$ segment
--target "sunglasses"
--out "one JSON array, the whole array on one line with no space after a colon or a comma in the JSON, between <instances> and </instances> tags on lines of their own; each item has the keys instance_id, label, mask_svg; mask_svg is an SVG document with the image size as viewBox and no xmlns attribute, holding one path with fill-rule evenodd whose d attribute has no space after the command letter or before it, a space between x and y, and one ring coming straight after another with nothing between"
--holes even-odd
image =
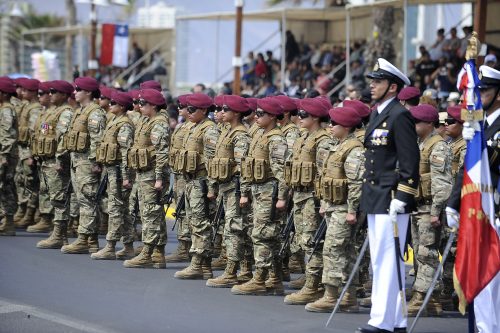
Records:
<instances>
[{"instance_id":1,"label":"sunglasses","mask_svg":"<svg viewBox=\"0 0 500 333\"><path fill-rule=\"evenodd\" d=\"M142 106L150 105L150 103L143 99L140 99L139 101L139 105Z\"/></svg>"},{"instance_id":2,"label":"sunglasses","mask_svg":"<svg viewBox=\"0 0 500 333\"><path fill-rule=\"evenodd\" d=\"M57 93L59 91L54 90L56 89L50 88L49 91L50 94L53 95Z\"/></svg>"},{"instance_id":3,"label":"sunglasses","mask_svg":"<svg viewBox=\"0 0 500 333\"><path fill-rule=\"evenodd\" d=\"M117 105L117 102L113 100L110 100L109 104L110 106L114 106Z\"/></svg>"},{"instance_id":4,"label":"sunglasses","mask_svg":"<svg viewBox=\"0 0 500 333\"><path fill-rule=\"evenodd\" d=\"M221 106L216 106L215 108L215 112L219 112L223 110L223 107Z\"/></svg>"},{"instance_id":5,"label":"sunglasses","mask_svg":"<svg viewBox=\"0 0 500 333\"><path fill-rule=\"evenodd\" d=\"M38 94L39 97L41 97L49 93L47 92L45 92L39 91Z\"/></svg>"},{"instance_id":6,"label":"sunglasses","mask_svg":"<svg viewBox=\"0 0 500 333\"><path fill-rule=\"evenodd\" d=\"M227 105L223 105L222 110L223 112L227 112L232 111Z\"/></svg>"},{"instance_id":7,"label":"sunglasses","mask_svg":"<svg viewBox=\"0 0 500 333\"><path fill-rule=\"evenodd\" d=\"M301 119L305 119L309 117L310 116L307 112L303 110L299 110L297 114L297 116Z\"/></svg>"},{"instance_id":8,"label":"sunglasses","mask_svg":"<svg viewBox=\"0 0 500 333\"><path fill-rule=\"evenodd\" d=\"M178 104L177 108L180 110L186 108L186 105L180 104Z\"/></svg>"},{"instance_id":9,"label":"sunglasses","mask_svg":"<svg viewBox=\"0 0 500 333\"><path fill-rule=\"evenodd\" d=\"M256 110L255 115L256 117L260 118L266 115L267 113L268 115L268 113L261 109L257 109L259 110Z\"/></svg>"},{"instance_id":10,"label":"sunglasses","mask_svg":"<svg viewBox=\"0 0 500 333\"><path fill-rule=\"evenodd\" d=\"M138 100L140 99L133 99L133 104L138 105L140 101Z\"/></svg>"},{"instance_id":11,"label":"sunglasses","mask_svg":"<svg viewBox=\"0 0 500 333\"><path fill-rule=\"evenodd\" d=\"M187 110L189 114L195 114L193 113L197 112L198 108L193 106L189 106L188 105Z\"/></svg>"},{"instance_id":12,"label":"sunglasses","mask_svg":"<svg viewBox=\"0 0 500 333\"><path fill-rule=\"evenodd\" d=\"M456 123L457 123L456 119L451 118L447 118L446 120L445 118L444 124L447 125L452 125Z\"/></svg>"},{"instance_id":13,"label":"sunglasses","mask_svg":"<svg viewBox=\"0 0 500 333\"><path fill-rule=\"evenodd\" d=\"M82 90L80 87L76 86L75 89L76 93L77 92L83 91Z\"/></svg>"},{"instance_id":14,"label":"sunglasses","mask_svg":"<svg viewBox=\"0 0 500 333\"><path fill-rule=\"evenodd\" d=\"M338 125L335 121L331 120L330 123L330 124L332 127Z\"/></svg>"}]
</instances>

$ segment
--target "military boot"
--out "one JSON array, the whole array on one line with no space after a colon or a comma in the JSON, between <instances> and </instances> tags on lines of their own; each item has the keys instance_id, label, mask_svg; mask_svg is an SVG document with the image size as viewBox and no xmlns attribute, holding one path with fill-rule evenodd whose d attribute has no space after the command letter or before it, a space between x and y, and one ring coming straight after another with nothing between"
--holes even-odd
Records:
<instances>
[{"instance_id":1,"label":"military boot","mask_svg":"<svg viewBox=\"0 0 500 333\"><path fill-rule=\"evenodd\" d=\"M355 313L359 312L359 304L358 306L356 291L357 293L356 287L349 287L343 297L340 304L340 310L344 312Z\"/></svg>"},{"instance_id":2,"label":"military boot","mask_svg":"<svg viewBox=\"0 0 500 333\"><path fill-rule=\"evenodd\" d=\"M446 283L444 283L444 286L442 291L439 296L440 302L444 311L455 311L456 309L455 304L453 298L453 286Z\"/></svg>"},{"instance_id":3,"label":"military boot","mask_svg":"<svg viewBox=\"0 0 500 333\"><path fill-rule=\"evenodd\" d=\"M142 251L143 245L138 245L140 246L136 247L134 251L135 255L139 255Z\"/></svg>"},{"instance_id":4,"label":"military boot","mask_svg":"<svg viewBox=\"0 0 500 333\"><path fill-rule=\"evenodd\" d=\"M41 214L39 208L37 208L35 212L34 218L34 222L35 224L39 223L39 222L41 218Z\"/></svg>"},{"instance_id":5,"label":"military boot","mask_svg":"<svg viewBox=\"0 0 500 333\"><path fill-rule=\"evenodd\" d=\"M269 277L265 284L267 291L269 295L280 296L284 296L284 288L282 278L282 263L281 258L277 258L279 259L273 261L272 268L269 273Z\"/></svg>"},{"instance_id":6,"label":"military boot","mask_svg":"<svg viewBox=\"0 0 500 333\"><path fill-rule=\"evenodd\" d=\"M122 250L116 252L116 259L119 260L125 260L132 259L135 255L134 250L133 243L124 243L124 246Z\"/></svg>"},{"instance_id":7,"label":"military boot","mask_svg":"<svg viewBox=\"0 0 500 333\"><path fill-rule=\"evenodd\" d=\"M213 278L212 263L212 259L209 255L209 257L203 257L202 263L203 279L206 280Z\"/></svg>"},{"instance_id":8,"label":"military boot","mask_svg":"<svg viewBox=\"0 0 500 333\"><path fill-rule=\"evenodd\" d=\"M212 261L211 265L213 270L224 270L226 266L227 262L226 249L227 248L223 247L220 252L219 256L215 259Z\"/></svg>"},{"instance_id":9,"label":"military boot","mask_svg":"<svg viewBox=\"0 0 500 333\"><path fill-rule=\"evenodd\" d=\"M232 286L231 293L235 295L267 295L267 290L265 284L265 279L268 270L265 268L256 268L255 274L254 274L252 279L244 284Z\"/></svg>"},{"instance_id":10,"label":"military boot","mask_svg":"<svg viewBox=\"0 0 500 333\"><path fill-rule=\"evenodd\" d=\"M79 233L77 239L72 243L71 244L62 246L61 251L62 252L68 254L88 254L89 252L89 248L87 238L88 240L89 235L81 233Z\"/></svg>"},{"instance_id":11,"label":"military boot","mask_svg":"<svg viewBox=\"0 0 500 333\"><path fill-rule=\"evenodd\" d=\"M408 305L408 316L416 316L419 310L423 303L425 297L425 293L414 291L413 296ZM440 316L442 313L442 309L441 304L438 299L434 296L432 296L429 301L426 307L423 311L421 316Z\"/></svg>"},{"instance_id":12,"label":"military boot","mask_svg":"<svg viewBox=\"0 0 500 333\"><path fill-rule=\"evenodd\" d=\"M53 215L47 214L41 214L40 216L40 220L37 224L31 225L27 227L26 231L32 233L44 233L49 232L53 229L53 225L52 218L53 220ZM30 208L28 208L25 218L29 215L30 211Z\"/></svg>"},{"instance_id":13,"label":"military boot","mask_svg":"<svg viewBox=\"0 0 500 333\"><path fill-rule=\"evenodd\" d=\"M88 239L89 253L90 255L99 251L99 245L98 234L97 233L89 235Z\"/></svg>"},{"instance_id":14,"label":"military boot","mask_svg":"<svg viewBox=\"0 0 500 333\"><path fill-rule=\"evenodd\" d=\"M15 225L15 227L20 228L21 228L20 224L18 223L22 220L26 213L27 207L27 203L19 203L18 206L18 208L14 216L13 217Z\"/></svg>"},{"instance_id":15,"label":"military boot","mask_svg":"<svg viewBox=\"0 0 500 333\"><path fill-rule=\"evenodd\" d=\"M105 247L100 250L96 252L91 254L91 258L95 260L116 260L116 255L115 251L116 241L107 241Z\"/></svg>"},{"instance_id":16,"label":"military boot","mask_svg":"<svg viewBox=\"0 0 500 333\"><path fill-rule=\"evenodd\" d=\"M251 258L245 258L239 263L240 265L240 272L237 276L238 283L245 283L251 280L253 276L252 271L252 263Z\"/></svg>"},{"instance_id":17,"label":"military boot","mask_svg":"<svg viewBox=\"0 0 500 333\"><path fill-rule=\"evenodd\" d=\"M189 262L189 250L191 245L189 241L181 240L179 240L177 249L172 254L165 256L165 259L167 263L188 262Z\"/></svg>"},{"instance_id":18,"label":"military boot","mask_svg":"<svg viewBox=\"0 0 500 333\"><path fill-rule=\"evenodd\" d=\"M371 308L372 304L371 301L371 297L366 297L359 300L359 305L363 307Z\"/></svg>"},{"instance_id":19,"label":"military boot","mask_svg":"<svg viewBox=\"0 0 500 333\"><path fill-rule=\"evenodd\" d=\"M155 246L151 257L153 262L153 267L159 269L165 269L166 267L165 254L165 245L159 245Z\"/></svg>"},{"instance_id":20,"label":"military boot","mask_svg":"<svg viewBox=\"0 0 500 333\"><path fill-rule=\"evenodd\" d=\"M33 230L29 227L34 227L34 217L36 210L36 208L31 207L27 207L26 212L24 216L17 224L19 228L27 228L28 233L29 232L49 232L52 228L51 224L45 225L46 228L42 231L35 231L38 229L36 229L32 231L29 230Z\"/></svg>"},{"instance_id":21,"label":"military boot","mask_svg":"<svg viewBox=\"0 0 500 333\"><path fill-rule=\"evenodd\" d=\"M202 262L203 258L201 255L197 254L193 254L190 265L184 269L175 273L174 277L180 279L203 279L204 275L202 268Z\"/></svg>"},{"instance_id":22,"label":"military boot","mask_svg":"<svg viewBox=\"0 0 500 333\"><path fill-rule=\"evenodd\" d=\"M3 220L4 220L3 224L1 225L0 226L0 236L15 236L16 234L15 230L15 226L12 215L6 215Z\"/></svg>"},{"instance_id":23,"label":"military boot","mask_svg":"<svg viewBox=\"0 0 500 333\"><path fill-rule=\"evenodd\" d=\"M322 297L322 293L318 289L320 280L320 276L313 275L307 274L306 277L306 281L304 287L299 291L286 296L284 300L285 304L296 305L304 305L315 301Z\"/></svg>"},{"instance_id":24,"label":"military boot","mask_svg":"<svg viewBox=\"0 0 500 333\"><path fill-rule=\"evenodd\" d=\"M40 241L36 245L36 247L42 249L61 249L61 247L68 244L67 236L66 232L67 226L67 221L61 221L54 224L54 228L52 232L48 238Z\"/></svg>"},{"instance_id":25,"label":"military boot","mask_svg":"<svg viewBox=\"0 0 500 333\"><path fill-rule=\"evenodd\" d=\"M77 231L78 227L79 221L78 217L76 217L70 216L70 218L67 229L67 233L68 237L76 237L78 233Z\"/></svg>"},{"instance_id":26,"label":"military boot","mask_svg":"<svg viewBox=\"0 0 500 333\"><path fill-rule=\"evenodd\" d=\"M237 262L232 261L228 260L224 273L216 278L208 279L205 285L209 287L220 288L230 288L235 285L239 283L236 275L237 269Z\"/></svg>"},{"instance_id":27,"label":"military boot","mask_svg":"<svg viewBox=\"0 0 500 333\"><path fill-rule=\"evenodd\" d=\"M124 261L123 266L129 268L153 268L153 262L151 256L153 252L153 246L146 244L142 247L142 250L138 255L131 259L127 260Z\"/></svg>"},{"instance_id":28,"label":"military boot","mask_svg":"<svg viewBox=\"0 0 500 333\"><path fill-rule=\"evenodd\" d=\"M313 302L306 304L305 309L310 312L328 313L332 312L335 306L338 299L339 295L338 287L333 286L324 284L325 289L323 297Z\"/></svg>"},{"instance_id":29,"label":"military boot","mask_svg":"<svg viewBox=\"0 0 500 333\"><path fill-rule=\"evenodd\" d=\"M100 216L100 221L98 230L98 234L101 235L106 235L108 230L108 226L109 216L107 213L102 213Z\"/></svg>"},{"instance_id":30,"label":"military boot","mask_svg":"<svg viewBox=\"0 0 500 333\"><path fill-rule=\"evenodd\" d=\"M299 290L303 288L305 284L306 280L306 276L305 275L301 275L300 277L294 280L293 280L289 283L289 287L290 289Z\"/></svg>"},{"instance_id":31,"label":"military boot","mask_svg":"<svg viewBox=\"0 0 500 333\"><path fill-rule=\"evenodd\" d=\"M300 274L305 272L304 252L302 251L297 252L299 253L295 253L290 256L289 263L289 269L291 273L296 273Z\"/></svg>"}]
</instances>

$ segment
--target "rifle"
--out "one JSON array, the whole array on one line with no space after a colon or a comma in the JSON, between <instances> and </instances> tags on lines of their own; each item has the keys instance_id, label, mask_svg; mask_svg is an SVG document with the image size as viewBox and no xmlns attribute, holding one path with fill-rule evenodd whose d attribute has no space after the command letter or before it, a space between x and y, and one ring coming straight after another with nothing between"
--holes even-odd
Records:
<instances>
[{"instance_id":1,"label":"rifle","mask_svg":"<svg viewBox=\"0 0 500 333\"><path fill-rule=\"evenodd\" d=\"M212 243L214 243L217 235L217 230L219 229L220 225L220 221L223 221L225 215L223 203L223 196L221 195L217 206L217 210L214 219L212 223L213 229L214 230L212 238Z\"/></svg>"},{"instance_id":2,"label":"rifle","mask_svg":"<svg viewBox=\"0 0 500 333\"><path fill-rule=\"evenodd\" d=\"M71 180L69 181L64 193L65 193L65 200L64 207L67 208L69 206L71 198L71 194L73 191L72 184Z\"/></svg>"},{"instance_id":3,"label":"rifle","mask_svg":"<svg viewBox=\"0 0 500 333\"><path fill-rule=\"evenodd\" d=\"M287 222L284 229L282 230L280 234L280 238L282 241L282 245L278 254L281 257L283 257L284 253L289 246L292 241L295 234L294 217L294 212L290 212L292 213L288 215Z\"/></svg>"},{"instance_id":4,"label":"rifle","mask_svg":"<svg viewBox=\"0 0 500 333\"><path fill-rule=\"evenodd\" d=\"M236 213L239 217L241 214L241 209L240 205L241 193L240 183L240 179L237 175L234 180L235 182L235 189L236 207Z\"/></svg>"},{"instance_id":5,"label":"rifle","mask_svg":"<svg viewBox=\"0 0 500 333\"><path fill-rule=\"evenodd\" d=\"M185 193L183 193L177 202L176 209L175 207L175 212L172 214L175 218L175 220L171 230L172 231L174 230L180 216L180 212L185 209Z\"/></svg>"},{"instance_id":6,"label":"rifle","mask_svg":"<svg viewBox=\"0 0 500 333\"><path fill-rule=\"evenodd\" d=\"M139 217L139 200L138 195L136 195L134 201L133 218L132 225L133 223L134 229Z\"/></svg>"},{"instance_id":7,"label":"rifle","mask_svg":"<svg viewBox=\"0 0 500 333\"><path fill-rule=\"evenodd\" d=\"M276 204L278 200L278 182L275 182L273 185L272 200L270 216L270 220L271 222L275 220L276 210Z\"/></svg>"},{"instance_id":8,"label":"rifle","mask_svg":"<svg viewBox=\"0 0 500 333\"><path fill-rule=\"evenodd\" d=\"M207 217L210 216L209 200L207 196L208 194L208 188L207 181L203 179L200 179L199 183L203 194L204 202L205 213Z\"/></svg>"},{"instance_id":9,"label":"rifle","mask_svg":"<svg viewBox=\"0 0 500 333\"><path fill-rule=\"evenodd\" d=\"M312 258L313 255L318 248L321 243L322 240L324 240L326 234L327 226L326 217L324 217L318 228L310 245L313 245L313 248L311 254L308 259L308 264Z\"/></svg>"},{"instance_id":10,"label":"rifle","mask_svg":"<svg viewBox=\"0 0 500 333\"><path fill-rule=\"evenodd\" d=\"M102 198L106 190L107 186L108 178L108 174L106 173L102 179L100 183L94 199L95 203L94 204L93 214L95 214Z\"/></svg>"}]
</instances>

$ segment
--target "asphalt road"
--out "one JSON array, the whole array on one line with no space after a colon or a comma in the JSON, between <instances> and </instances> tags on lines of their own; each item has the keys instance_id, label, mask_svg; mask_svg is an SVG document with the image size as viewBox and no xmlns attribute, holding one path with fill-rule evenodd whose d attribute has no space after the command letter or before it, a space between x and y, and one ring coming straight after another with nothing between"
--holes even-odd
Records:
<instances>
[{"instance_id":1,"label":"asphalt road","mask_svg":"<svg viewBox=\"0 0 500 333\"><path fill-rule=\"evenodd\" d=\"M303 306L292 306L283 304L283 297L273 296L231 296L229 289L215 289L206 287L203 280L191 281L176 280L173 276L175 272L188 264L168 264L166 270L146 269L123 269L121 261L94 261L87 255L64 255L58 250L40 250L35 247L35 243L47 235L18 232L17 237L0 237L0 332L219 332L238 332L353 332L358 326L367 323L369 310L365 309L359 314L336 314L330 328L324 328L329 314L306 313ZM424 318L419 321L416 332L424 333L443 332L467 332L467 320L455 313L447 313L443 318ZM175 234L171 233L168 238L167 253L176 247ZM100 242L102 247L105 241L102 237Z\"/></svg>"}]
</instances>

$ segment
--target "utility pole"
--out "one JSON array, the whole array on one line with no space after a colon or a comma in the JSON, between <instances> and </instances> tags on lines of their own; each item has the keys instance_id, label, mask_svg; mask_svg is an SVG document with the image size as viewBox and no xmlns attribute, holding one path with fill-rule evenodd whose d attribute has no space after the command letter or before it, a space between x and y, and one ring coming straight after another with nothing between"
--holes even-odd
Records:
<instances>
[{"instance_id":1,"label":"utility pole","mask_svg":"<svg viewBox=\"0 0 500 333\"><path fill-rule=\"evenodd\" d=\"M486 0L476 0L475 4L474 13L474 31L476 31L478 35L478 39L483 43L485 42L486 24L487 16L487 11L488 1Z\"/></svg>"},{"instance_id":2,"label":"utility pole","mask_svg":"<svg viewBox=\"0 0 500 333\"><path fill-rule=\"evenodd\" d=\"M234 72L233 89L233 94L240 95L241 85L240 69L242 65L241 52L242 26L243 12L244 0L235 0L236 12L236 34L235 51L235 55L233 59Z\"/></svg>"},{"instance_id":3,"label":"utility pole","mask_svg":"<svg viewBox=\"0 0 500 333\"><path fill-rule=\"evenodd\" d=\"M90 76L95 77L96 72L97 68L96 49L97 22L97 14L96 5L93 1L91 4L91 12L90 17L91 21L90 42L90 56L89 63L88 68L89 66L89 72Z\"/></svg>"}]
</instances>

